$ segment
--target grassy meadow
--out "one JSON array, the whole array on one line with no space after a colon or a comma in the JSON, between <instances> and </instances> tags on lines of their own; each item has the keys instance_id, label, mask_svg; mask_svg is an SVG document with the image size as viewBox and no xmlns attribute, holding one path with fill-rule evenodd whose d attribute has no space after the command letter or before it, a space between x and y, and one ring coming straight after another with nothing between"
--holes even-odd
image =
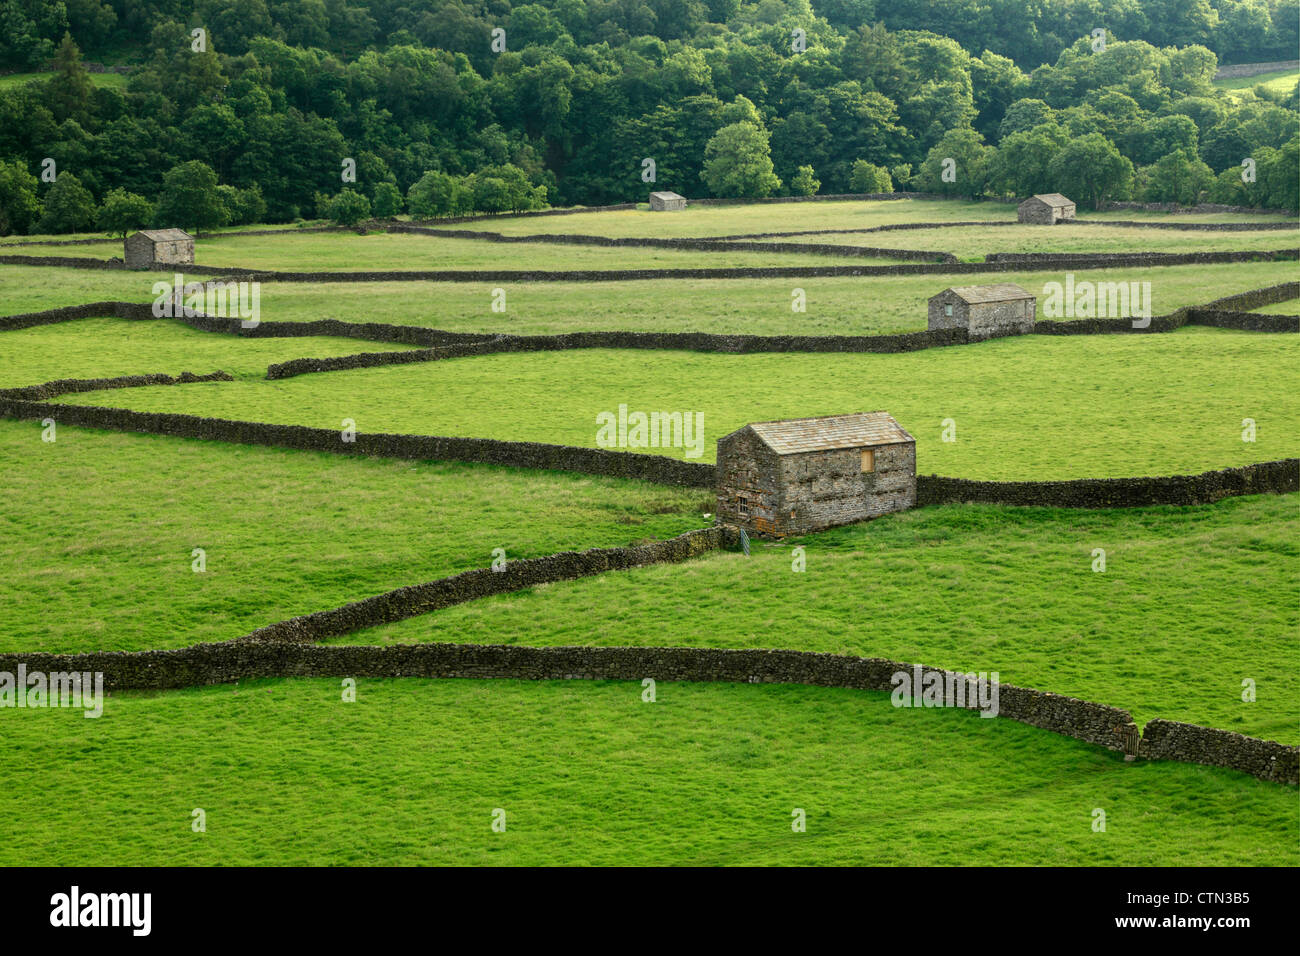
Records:
<instances>
[{"instance_id":1,"label":"grassy meadow","mask_svg":"<svg viewBox=\"0 0 1300 956\"><path fill-rule=\"evenodd\" d=\"M330 639L345 644L455 642L551 645L766 647L870 656L976 672L997 672L1003 681L1124 707L1142 724L1153 716L1189 722L1300 744L1300 597L1296 558L1300 557L1300 495L1239 497L1203 507L1082 510L965 505L926 508L781 542L754 542L750 556L719 552L681 566L655 566L537 587ZM1241 681L1256 679L1259 695L1253 704L1241 701ZM805 548L805 571L793 571L792 548ZM1106 571L1093 571L1094 548L1106 550Z\"/></svg>"},{"instance_id":2,"label":"grassy meadow","mask_svg":"<svg viewBox=\"0 0 1300 956\"><path fill-rule=\"evenodd\" d=\"M136 320L101 318L74 320L57 324L0 332L0 388L9 388L65 378L97 378L158 372L174 375L186 370L200 375L221 369L239 378L264 378L267 365L302 356L306 352L334 356L366 351L404 350L407 346L336 337L288 338L242 338L196 330L170 319Z\"/></svg>"},{"instance_id":3,"label":"grassy meadow","mask_svg":"<svg viewBox=\"0 0 1300 956\"><path fill-rule=\"evenodd\" d=\"M1300 72L1293 70L1280 70L1247 77L1239 77L1215 79L1212 84L1218 89L1228 91L1252 90L1259 86L1276 93L1289 93L1300 81Z\"/></svg>"},{"instance_id":4,"label":"grassy meadow","mask_svg":"<svg viewBox=\"0 0 1300 956\"><path fill-rule=\"evenodd\" d=\"M98 721L71 710L0 711L0 816L25 838L0 850L0 865L485 864L1300 865L1295 791L1225 769L1137 761L1015 722L946 709L893 709L884 694L787 685L659 684L657 704L642 704L640 683L431 680L359 680L357 703L342 703L339 679L287 679L109 697ZM1300 741L1299 495L1236 498L1201 507L1098 510L943 505L732 553L534 588L347 635L330 643L449 642L799 648L997 672L1003 681L1126 707L1141 724L1158 715L1293 743ZM0 333L0 389L65 378L226 370L236 381L75 394L65 402L338 428L350 417L359 431L472 436L596 446L596 414L619 409L703 413L702 461L713 461L717 438L750 421L887 408L918 440L918 472L1001 480L1190 473L1300 454L1299 337L1190 327L1171 334L1015 338L907 354L724 354L639 350L520 353L265 380L268 363L405 347L343 338L257 339L198 332L176 322L97 318ZM511 559L667 538L712 522L712 492L566 473L346 456L60 426L54 444L41 441L41 423L0 420L6 507L0 510L0 652L141 650L236 638L264 624L489 564L497 547ZM885 334L926 328L926 298L947 286L1012 281L1039 295L1061 270L996 274L780 280L577 283L263 283L262 320L386 322L470 332L691 331L768 334ZM282 270L529 269L851 264L818 256L678 252L337 233L248 236L251 227L199 242L200 263ZM506 232L701 236L1015 217L1013 205L899 201L771 204L497 219L455 227ZM1268 249L1297 245L1293 231L1207 234L1105 227L969 227L807 237L809 241L948 250L973 259L993 250ZM164 274L0 265L0 316L106 299L147 302ZM1074 271L1077 281L1150 281L1156 314L1296 278L1296 262ZM1249 215L1180 216L1116 211L1089 220L1277 221ZM120 256L120 243L7 249L29 255ZM808 833L791 833L792 809L807 810ZM193 809L207 811L207 833L190 831ZM508 811L507 833L489 828L496 807ZM1257 681L1257 701L1240 701L1242 679ZM1096 807L1107 810L1108 832L1091 832ZM498 284L508 293L505 314L490 309ZM1092 572L1093 548L1106 549L1106 573ZM806 549L806 571L792 571L793 546ZM805 290L807 312L791 312L793 289ZM1242 419L1256 420L1256 442L1242 442ZM1295 314L1297 299L1260 310Z\"/></svg>"},{"instance_id":5,"label":"grassy meadow","mask_svg":"<svg viewBox=\"0 0 1300 956\"><path fill-rule=\"evenodd\" d=\"M337 606L385 591L491 565L495 547L512 559L671 537L709 523L701 515L713 505L708 493L609 478L478 465L380 460L61 426L53 443L41 441L42 424L0 419L0 473L4 474L6 507L0 515L0 604L5 610L0 649L57 651L142 650L232 639L284 618ZM192 570L194 548L206 551L204 573Z\"/></svg>"},{"instance_id":6,"label":"grassy meadow","mask_svg":"<svg viewBox=\"0 0 1300 956\"><path fill-rule=\"evenodd\" d=\"M926 299L948 287L992 281L1017 283L1037 296L1038 318L1045 318L1045 284L1067 280L1063 270L1026 270L985 275L957 274L780 279L501 283L385 282L308 284L264 282L259 289L263 321L310 321L322 318L421 326L463 332L543 334L601 330L778 335L872 335L924 330L927 324ZM102 300L153 302L153 284L165 278L164 274L0 265L0 316ZM1206 282L1206 267L1197 265L1122 269L1070 270L1080 282L1149 282L1153 313L1162 314L1227 295L1294 280L1297 270L1295 261L1238 263L1219 267L1213 282ZM492 312L495 288L505 289L505 313ZM806 312L792 311L793 291L803 289Z\"/></svg>"},{"instance_id":7,"label":"grassy meadow","mask_svg":"<svg viewBox=\"0 0 1300 956\"><path fill-rule=\"evenodd\" d=\"M799 686L659 684L656 704L642 703L640 683L431 680L358 680L356 703L342 704L339 680L280 680L108 698L103 718L89 721L75 710L16 711L6 719L0 778L0 815L25 836L0 848L0 863L38 865L471 865L962 865L1297 865L1295 791L1229 771L1160 761L1126 764L1115 754L1008 720L984 720L965 710L893 708L884 694ZM495 809L505 810L506 831L495 834L489 825ZM1107 832L1092 832L1093 809L1106 810ZM792 833L792 811L806 812L807 833ZM190 829L196 807L206 814L206 833ZM68 839L85 832L93 820L94 839Z\"/></svg>"},{"instance_id":8,"label":"grassy meadow","mask_svg":"<svg viewBox=\"0 0 1300 956\"><path fill-rule=\"evenodd\" d=\"M594 350L488 355L418 364L305 375L289 379L151 387L67 396L65 402L334 428L350 417L360 432L391 432L526 440L596 447L597 415L625 404L633 411L689 411L703 414L701 460L713 461L716 440L747 422L885 408L917 438L917 473L1004 480L1184 474L1292 456L1300 452L1300 392L1294 388L1300 337L1190 327L1171 333L1142 336L1029 336L901 354L721 354L642 350ZM1249 417L1257 423L1256 442L1242 442L1242 421ZM632 449L684 458L687 447ZM945 419L956 422L956 441L940 440ZM311 343L292 339L300 354L311 350Z\"/></svg>"},{"instance_id":9,"label":"grassy meadow","mask_svg":"<svg viewBox=\"0 0 1300 956\"><path fill-rule=\"evenodd\" d=\"M913 230L890 232L795 236L783 241L885 246L890 248L935 250L954 253L961 261L983 261L987 253L1123 253L1136 251L1166 253L1225 251L1270 251L1284 249L1300 249L1300 229L1221 232L1144 229L1130 227L1097 225L1059 225L1048 227L1027 224L995 227L966 226L943 230Z\"/></svg>"},{"instance_id":10,"label":"grassy meadow","mask_svg":"<svg viewBox=\"0 0 1300 956\"><path fill-rule=\"evenodd\" d=\"M1297 298L1278 303L1262 306L1251 311L1263 313L1291 315L1296 315L1300 314L1300 298Z\"/></svg>"},{"instance_id":11,"label":"grassy meadow","mask_svg":"<svg viewBox=\"0 0 1300 956\"><path fill-rule=\"evenodd\" d=\"M639 247L612 247L534 243L505 245L484 240L374 231L364 235L349 232L307 232L297 235L226 234L196 241L195 260L197 265L277 271L344 272L404 270L594 270L803 266L886 264L903 260L887 257L831 257L811 253L772 253L719 250L700 251ZM108 241L82 245L16 247L11 254L106 259L124 254L121 241ZM890 248L888 242L862 244Z\"/></svg>"},{"instance_id":12,"label":"grassy meadow","mask_svg":"<svg viewBox=\"0 0 1300 956\"><path fill-rule=\"evenodd\" d=\"M987 201L905 199L755 203L732 205L692 205L685 210L662 213L651 212L647 208L598 212L581 212L557 216L496 217L471 223L428 224L439 228L493 231L508 235L543 234L590 234L616 237L666 236L681 237L712 237L812 230L860 230L913 222L940 224L976 221L1016 221L1016 204ZM1102 212L1083 211L1082 218L1103 221L1269 222L1282 221L1283 217L1236 213L1175 215L1129 210ZM888 247L907 231L889 231L845 241ZM918 232L920 237L946 238L955 232L925 229ZM1138 244L1156 231L1129 230ZM844 241L828 235L824 241ZM941 243L933 248L947 248Z\"/></svg>"},{"instance_id":13,"label":"grassy meadow","mask_svg":"<svg viewBox=\"0 0 1300 956\"><path fill-rule=\"evenodd\" d=\"M54 76L53 71L41 72L13 73L0 76L0 89L18 86L34 82L43 82ZM98 87L116 89L125 89L129 78L126 74L109 72L88 73L87 76L92 85Z\"/></svg>"}]
</instances>

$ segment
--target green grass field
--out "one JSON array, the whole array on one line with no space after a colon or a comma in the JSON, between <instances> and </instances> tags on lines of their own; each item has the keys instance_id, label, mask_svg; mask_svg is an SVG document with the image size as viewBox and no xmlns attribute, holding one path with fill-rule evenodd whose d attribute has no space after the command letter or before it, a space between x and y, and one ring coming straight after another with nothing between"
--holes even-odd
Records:
<instances>
[{"instance_id":1,"label":"green grass field","mask_svg":"<svg viewBox=\"0 0 1300 956\"><path fill-rule=\"evenodd\" d=\"M656 213L647 209L576 213L558 216L496 217L471 223L434 225L439 228L490 231L511 235L538 234L590 234L617 237L665 236L698 237L812 230L861 229L910 222L941 223L969 221L1015 221L1017 208L1013 203L909 199L886 201L825 201L709 206L699 204L677 212ZM1168 214L1120 210L1098 213L1083 211L1083 218L1101 220L1216 222L1258 222L1279 221L1279 217L1244 214ZM846 239L827 236L824 241L848 241L888 247L908 231L890 231ZM952 235L944 230L920 230L917 237L938 237ZM1138 242L1158 231L1129 230Z\"/></svg>"},{"instance_id":2,"label":"green grass field","mask_svg":"<svg viewBox=\"0 0 1300 956\"><path fill-rule=\"evenodd\" d=\"M457 642L539 645L663 645L737 648L768 647L869 656L968 671L998 672L1004 683L1041 688L1129 709L1141 725L1152 716L1202 724L1300 744L1300 602L1296 559L1300 556L1300 499L1287 495L1230 499L1212 506L1101 511L987 506L935 506L783 542L756 543L749 558L737 553L713 554L681 566L656 566L549 585L480 601L330 640L348 644ZM1243 704L1240 681L1249 676L1258 682L1258 700ZM806 571L793 572L792 547L805 548ZM1106 571L1092 571L1094 547L1106 550Z\"/></svg>"},{"instance_id":3,"label":"green grass field","mask_svg":"<svg viewBox=\"0 0 1300 956\"><path fill-rule=\"evenodd\" d=\"M1273 314L1294 315L1300 314L1300 298L1297 298L1278 303L1262 306L1251 311Z\"/></svg>"},{"instance_id":4,"label":"green grass field","mask_svg":"<svg viewBox=\"0 0 1300 956\"><path fill-rule=\"evenodd\" d=\"M1008 720L985 720L963 710L892 708L884 694L795 686L659 684L656 704L642 703L640 683L360 680L356 703L342 704L339 680L248 681L235 686L111 697L98 721L69 710L15 711L5 717L5 760L0 763L0 816L25 839L4 842L0 863L38 865L334 865L363 864L766 865L1297 865L1295 791L1230 772L1175 763L1124 763L1118 755ZM791 832L793 809L806 811L807 833ZM1092 832L1094 808L1106 811L1106 833ZM506 832L491 832L492 813L505 810ZM192 832L193 810L205 811L206 833Z\"/></svg>"},{"instance_id":5,"label":"green grass field","mask_svg":"<svg viewBox=\"0 0 1300 956\"><path fill-rule=\"evenodd\" d=\"M1300 337L1191 327L1167 334L1009 338L968 346L898 354L724 354L639 350L588 350L490 355L420 364L306 375L287 379L140 388L66 396L65 402L334 428L350 417L359 431L500 438L596 447L597 415L625 404L632 410L703 413L702 460L713 461L716 439L749 422L885 408L917 438L917 473L1000 480L1184 474L1291 456L1300 452L1300 393L1294 387ZM1256 442L1241 441L1244 418L1257 421ZM687 448L630 449L685 458ZM956 441L940 440L945 418L956 422ZM8 334L41 339L33 330ZM301 354L311 343L294 340Z\"/></svg>"},{"instance_id":6,"label":"green grass field","mask_svg":"<svg viewBox=\"0 0 1300 956\"><path fill-rule=\"evenodd\" d=\"M16 73L4 75L0 75L0 89L14 87L33 82L43 82L53 76L53 72L38 72L34 73ZM87 74L90 81L94 86L117 89L125 89L128 81L128 76L124 74L105 72Z\"/></svg>"},{"instance_id":7,"label":"green grass field","mask_svg":"<svg viewBox=\"0 0 1300 956\"><path fill-rule=\"evenodd\" d=\"M0 522L0 604L6 608L0 650L136 650L232 639L273 622L492 563L494 547L512 559L664 538L709 524L701 515L713 505L707 493L608 478L474 465L368 459L63 427L52 444L41 441L41 423L0 420L0 472L5 475L5 508ZM194 548L206 551L206 571L192 570Z\"/></svg>"},{"instance_id":8,"label":"green grass field","mask_svg":"<svg viewBox=\"0 0 1300 956\"><path fill-rule=\"evenodd\" d=\"M943 231L915 230L891 232L796 236L781 241L883 246L887 248L936 250L955 253L961 261L983 261L987 253L1118 253L1135 251L1167 253L1214 251L1266 251L1300 248L1300 230L1260 230L1235 232L1148 230L1117 226L1063 225L1048 227L1032 225L989 227L956 227Z\"/></svg>"},{"instance_id":9,"label":"green grass field","mask_svg":"<svg viewBox=\"0 0 1300 956\"><path fill-rule=\"evenodd\" d=\"M992 281L1017 283L1037 296L1038 318L1044 318L1046 283L1067 281L1064 270L997 273L993 276L962 274L781 279L639 281L584 283L455 283L405 282L304 284L262 283L261 316L264 321L310 321L322 318L422 326L456 331L543 334L598 330L824 335L885 334L926 329L926 299L947 287ZM153 302L153 284L164 278L161 274L38 267L0 266L0 314L12 314L101 300ZM1204 265L1149 268L1071 270L1079 282L1149 282L1153 313L1162 314L1222 296L1295 280L1295 261L1225 264L1209 283ZM492 312L494 287L505 289L505 313ZM792 312L794 289L804 290L806 312Z\"/></svg>"},{"instance_id":10,"label":"green grass field","mask_svg":"<svg viewBox=\"0 0 1300 956\"><path fill-rule=\"evenodd\" d=\"M659 684L657 704L642 704L640 683L360 679L357 703L341 703L339 680L289 679L110 697L99 721L69 710L0 711L0 817L26 837L0 851L0 864L669 864L1298 865L1296 791L1226 770L1123 758L1053 733L952 709L893 709L884 694L785 685ZM1236 498L1201 507L1092 510L935 506L781 543L530 589L343 636L331 643L458 642L799 648L997 672L1002 681L1125 707L1139 720L1180 719L1292 743L1300 741L1299 495ZM918 439L918 471L993 480L1189 473L1300 454L1299 336L1188 328L1170 334L1016 338L906 354L733 354L624 350L508 354L266 381L268 363L400 347L343 338L250 339L198 332L174 322L102 318L0 333L0 389L57 379L227 370L235 382L79 393L66 402L337 428L546 441L594 447L598 411L703 412L702 460L713 461L715 439L749 421L885 408ZM59 426L57 443L41 442L41 423L1 420L0 651L143 650L234 638L265 624L492 563L495 547L512 559L666 538L712 522L710 490L466 464L371 459ZM508 284L506 313L491 311L493 283L263 284L262 321L338 318L480 332L563 332L592 329L867 335L924 329L926 298L947 286L1013 280L1037 295L1063 271L786 280ZM737 255L494 243L426 237L312 234L203 240L199 261L268 269L607 268L742 264ZM780 204L491 220L458 228L621 235L702 235L1014 217L1008 204L908 202ZM1018 227L853 234L823 240L983 252L1018 248L1274 248L1296 243L1294 232L1190 234L1093 226L1028 233ZM0 315L108 299L149 302L160 274L0 265ZM1294 261L1076 272L1076 280L1150 281L1156 314L1296 278ZM1264 222L1269 217L1161 215L1121 211L1088 218ZM119 243L62 248L65 255L120 255ZM793 808L808 811L808 833L790 832ZM838 264L846 260L793 256L779 264ZM807 313L790 312L792 289L806 291ZM207 811L207 833L191 832L192 809ZM495 807L508 811L507 833L490 830ZM806 548L806 572L791 571L793 546ZM1257 701L1240 701L1242 679L1257 681ZM1107 550L1106 573L1092 572L1093 548ZM1242 418L1257 421L1257 441L1242 442ZM1107 833L1092 832L1093 809L1106 809ZM206 549L205 573L192 571L193 548ZM941 441L943 420L956 420L957 441ZM1261 309L1295 313L1295 300Z\"/></svg>"},{"instance_id":11,"label":"green grass field","mask_svg":"<svg viewBox=\"0 0 1300 956\"><path fill-rule=\"evenodd\" d=\"M888 264L903 260L887 257L831 257L815 254L684 250L638 247L610 247L537 243L503 245L482 240L398 233L309 232L298 235L229 235L196 241L195 259L197 265L282 271L341 272L405 270L595 270L849 265L856 264ZM84 245L16 247L12 254L106 259L124 254L122 244L114 240ZM870 246L890 248L889 243L873 242Z\"/></svg>"},{"instance_id":12,"label":"green grass field","mask_svg":"<svg viewBox=\"0 0 1300 956\"><path fill-rule=\"evenodd\" d=\"M1212 84L1218 89L1227 91L1252 90L1259 85L1273 92L1288 93L1300 82L1300 72L1293 70L1282 70L1246 77L1215 79Z\"/></svg>"},{"instance_id":13,"label":"green grass field","mask_svg":"<svg viewBox=\"0 0 1300 956\"><path fill-rule=\"evenodd\" d=\"M203 374L220 369L238 377L264 378L268 364L285 361L311 352L323 355L344 355L364 351L403 350L406 346L335 337L287 338L244 338L199 331L172 320L131 320L105 318L87 319L0 333L0 388L30 385L63 378L97 378L158 372L175 375L185 371Z\"/></svg>"}]
</instances>

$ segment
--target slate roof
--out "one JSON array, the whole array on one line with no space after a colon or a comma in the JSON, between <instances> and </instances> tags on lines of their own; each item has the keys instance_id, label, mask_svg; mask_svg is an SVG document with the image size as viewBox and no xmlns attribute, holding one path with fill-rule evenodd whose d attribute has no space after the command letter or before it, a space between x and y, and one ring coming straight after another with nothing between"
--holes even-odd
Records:
<instances>
[{"instance_id":1,"label":"slate roof","mask_svg":"<svg viewBox=\"0 0 1300 956\"><path fill-rule=\"evenodd\" d=\"M937 295L942 295L948 292L953 293L966 302L972 304L1029 299L1033 299L1033 295L1014 283L998 283L994 284L975 286L952 287Z\"/></svg>"},{"instance_id":2,"label":"slate roof","mask_svg":"<svg viewBox=\"0 0 1300 956\"><path fill-rule=\"evenodd\" d=\"M650 194L651 198L656 198L663 201L681 200L686 198L676 193L669 191L657 191Z\"/></svg>"},{"instance_id":3,"label":"slate roof","mask_svg":"<svg viewBox=\"0 0 1300 956\"><path fill-rule=\"evenodd\" d=\"M751 423L748 427L779 456L815 451L875 446L914 441L913 437L902 428L886 411L871 412L767 422Z\"/></svg>"},{"instance_id":4,"label":"slate roof","mask_svg":"<svg viewBox=\"0 0 1300 956\"><path fill-rule=\"evenodd\" d=\"M1054 207L1059 207L1075 205L1073 201L1058 193L1050 194L1037 194L1030 198L1043 202Z\"/></svg>"},{"instance_id":5,"label":"slate roof","mask_svg":"<svg viewBox=\"0 0 1300 956\"><path fill-rule=\"evenodd\" d=\"M174 228L169 229L149 230L140 230L136 235L142 235L154 242L167 242L174 241L193 240L192 236L180 229Z\"/></svg>"}]
</instances>

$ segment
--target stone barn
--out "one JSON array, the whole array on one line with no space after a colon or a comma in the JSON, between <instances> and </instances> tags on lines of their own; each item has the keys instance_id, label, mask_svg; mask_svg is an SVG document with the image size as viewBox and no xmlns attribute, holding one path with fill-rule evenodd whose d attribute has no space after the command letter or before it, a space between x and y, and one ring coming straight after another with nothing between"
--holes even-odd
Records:
<instances>
[{"instance_id":1,"label":"stone barn","mask_svg":"<svg viewBox=\"0 0 1300 956\"><path fill-rule=\"evenodd\" d=\"M685 209L687 204L686 198L672 191L659 191L651 193L649 199L651 211L669 211Z\"/></svg>"},{"instance_id":2,"label":"stone barn","mask_svg":"<svg viewBox=\"0 0 1300 956\"><path fill-rule=\"evenodd\" d=\"M978 286L952 287L928 299L928 330L966 328L972 341L1011 335L1032 333L1034 328L1036 303L1036 297L1012 282Z\"/></svg>"},{"instance_id":3,"label":"stone barn","mask_svg":"<svg viewBox=\"0 0 1300 956\"><path fill-rule=\"evenodd\" d=\"M1034 195L1018 205L1018 221L1022 223L1051 224L1059 221L1075 219L1076 204L1059 193Z\"/></svg>"},{"instance_id":4,"label":"stone barn","mask_svg":"<svg viewBox=\"0 0 1300 956\"><path fill-rule=\"evenodd\" d=\"M871 412L750 424L717 440L717 521L735 525L757 534L777 537L819 530L909 508L916 503L915 440L886 411Z\"/></svg>"},{"instance_id":5,"label":"stone barn","mask_svg":"<svg viewBox=\"0 0 1300 956\"><path fill-rule=\"evenodd\" d=\"M194 264L194 238L181 229L140 230L124 240L124 256L126 268L146 269L161 265Z\"/></svg>"}]
</instances>

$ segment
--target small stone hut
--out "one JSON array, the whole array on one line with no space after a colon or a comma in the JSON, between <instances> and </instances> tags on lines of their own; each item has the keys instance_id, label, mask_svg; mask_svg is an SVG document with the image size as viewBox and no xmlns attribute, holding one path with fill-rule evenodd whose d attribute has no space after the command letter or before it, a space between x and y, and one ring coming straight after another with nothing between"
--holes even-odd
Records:
<instances>
[{"instance_id":1,"label":"small stone hut","mask_svg":"<svg viewBox=\"0 0 1300 956\"><path fill-rule=\"evenodd\" d=\"M909 508L916 503L915 439L885 411L752 423L717 440L717 520L757 534L777 537L819 530Z\"/></svg>"},{"instance_id":2,"label":"small stone hut","mask_svg":"<svg viewBox=\"0 0 1300 956\"><path fill-rule=\"evenodd\" d=\"M1058 193L1035 195L1020 203L1017 208L1019 223L1050 224L1064 220L1074 220L1077 206L1073 201Z\"/></svg>"},{"instance_id":3,"label":"small stone hut","mask_svg":"<svg viewBox=\"0 0 1300 956\"><path fill-rule=\"evenodd\" d=\"M194 238L182 230L173 228L156 230L141 230L124 239L124 259L127 269L147 269L160 265L193 264L195 260Z\"/></svg>"},{"instance_id":4,"label":"small stone hut","mask_svg":"<svg viewBox=\"0 0 1300 956\"><path fill-rule=\"evenodd\" d=\"M928 330L967 328L971 342L1002 336L1033 333L1037 298L1013 282L977 286L951 287L928 299Z\"/></svg>"},{"instance_id":5,"label":"small stone hut","mask_svg":"<svg viewBox=\"0 0 1300 956\"><path fill-rule=\"evenodd\" d=\"M655 211L669 211L685 209L687 204L686 198L672 191L657 191L651 193L649 197L650 210Z\"/></svg>"}]
</instances>

